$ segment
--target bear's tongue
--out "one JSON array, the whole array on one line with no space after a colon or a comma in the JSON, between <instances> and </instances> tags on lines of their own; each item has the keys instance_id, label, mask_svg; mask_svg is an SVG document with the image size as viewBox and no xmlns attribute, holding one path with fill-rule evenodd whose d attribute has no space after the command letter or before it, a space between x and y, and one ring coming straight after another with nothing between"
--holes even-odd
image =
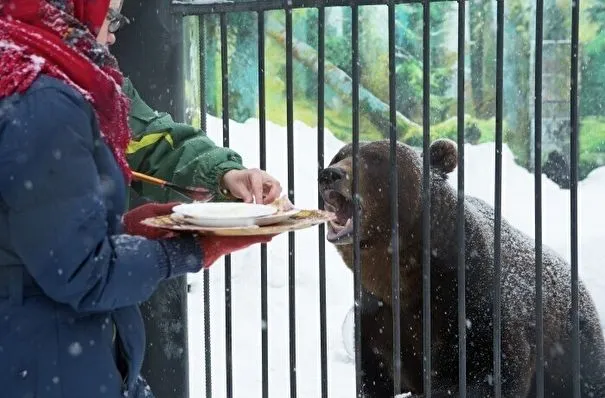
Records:
<instances>
[{"instance_id":1,"label":"bear's tongue","mask_svg":"<svg viewBox=\"0 0 605 398\"><path fill-rule=\"evenodd\" d=\"M353 227L352 222L352 218L349 218L344 225L338 223L330 220L330 227L328 229L327 240L332 241L337 240L343 237L352 233Z\"/></svg>"}]
</instances>

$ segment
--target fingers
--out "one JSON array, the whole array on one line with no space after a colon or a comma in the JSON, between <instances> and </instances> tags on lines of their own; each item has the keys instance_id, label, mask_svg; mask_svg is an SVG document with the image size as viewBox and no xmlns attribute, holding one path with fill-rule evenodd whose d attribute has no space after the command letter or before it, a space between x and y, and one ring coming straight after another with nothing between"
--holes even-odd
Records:
<instances>
[{"instance_id":1,"label":"fingers","mask_svg":"<svg viewBox=\"0 0 605 398\"><path fill-rule=\"evenodd\" d=\"M276 181L272 181L267 184L266 182L265 185L269 185L269 192L265 195L264 199L265 203L271 203L275 201L279 196L281 192L281 186Z\"/></svg>"},{"instance_id":2,"label":"fingers","mask_svg":"<svg viewBox=\"0 0 605 398\"><path fill-rule=\"evenodd\" d=\"M255 169L247 169L245 170L232 170L227 172L223 177L223 181L225 186L232 195L240 199L246 203L266 204L271 203L277 199L281 193L282 189L278 181L263 170Z\"/></svg>"},{"instance_id":3,"label":"fingers","mask_svg":"<svg viewBox=\"0 0 605 398\"><path fill-rule=\"evenodd\" d=\"M263 191L269 191L264 193L263 199L265 204L274 202L278 198L281 193L282 189L280 183L274 178L270 175L264 171L261 171L263 178Z\"/></svg>"},{"instance_id":4,"label":"fingers","mask_svg":"<svg viewBox=\"0 0 605 398\"><path fill-rule=\"evenodd\" d=\"M231 190L231 194L236 197L240 199L246 203L252 203L254 198L250 190L244 183L240 183L237 187Z\"/></svg>"},{"instance_id":5,"label":"fingers","mask_svg":"<svg viewBox=\"0 0 605 398\"><path fill-rule=\"evenodd\" d=\"M232 183L228 188L231 194L235 197L240 199L246 203L253 203L253 196L250 189L247 184L245 179L239 179Z\"/></svg>"},{"instance_id":6,"label":"fingers","mask_svg":"<svg viewBox=\"0 0 605 398\"><path fill-rule=\"evenodd\" d=\"M263 197L263 176L259 170L251 170L249 175L250 187L251 192L253 195L257 204L264 204Z\"/></svg>"},{"instance_id":7,"label":"fingers","mask_svg":"<svg viewBox=\"0 0 605 398\"><path fill-rule=\"evenodd\" d=\"M248 187L247 179L248 181L247 170L230 170L223 175L222 179L224 186L229 192L234 197L241 200L246 203L251 203L253 198Z\"/></svg>"}]
</instances>

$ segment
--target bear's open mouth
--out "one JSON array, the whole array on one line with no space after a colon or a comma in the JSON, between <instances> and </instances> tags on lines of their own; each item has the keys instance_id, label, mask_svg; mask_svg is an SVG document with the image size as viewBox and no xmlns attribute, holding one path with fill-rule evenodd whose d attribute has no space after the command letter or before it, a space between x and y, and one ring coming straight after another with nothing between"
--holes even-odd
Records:
<instances>
[{"instance_id":1,"label":"bear's open mouth","mask_svg":"<svg viewBox=\"0 0 605 398\"><path fill-rule=\"evenodd\" d=\"M328 223L328 229L327 240L334 244L351 244L353 235L353 225L352 221L353 213L353 203L351 199L335 190L329 189L323 192L323 196L326 210L335 214L336 218Z\"/></svg>"}]
</instances>

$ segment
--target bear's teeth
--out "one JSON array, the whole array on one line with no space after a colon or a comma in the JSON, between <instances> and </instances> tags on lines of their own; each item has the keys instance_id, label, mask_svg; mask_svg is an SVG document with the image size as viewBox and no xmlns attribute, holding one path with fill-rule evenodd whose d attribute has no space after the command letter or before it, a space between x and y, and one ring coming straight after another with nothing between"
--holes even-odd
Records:
<instances>
[{"instance_id":1,"label":"bear's teeth","mask_svg":"<svg viewBox=\"0 0 605 398\"><path fill-rule=\"evenodd\" d=\"M346 222L343 224L342 224L338 222L340 220L331 220L330 223L333 227L334 229L338 231L351 227L352 223L352 218L348 218Z\"/></svg>"},{"instance_id":2,"label":"bear's teeth","mask_svg":"<svg viewBox=\"0 0 605 398\"><path fill-rule=\"evenodd\" d=\"M328 238L332 240L340 238L351 233L352 229L352 218L348 218L344 225L339 224L334 221L330 221L330 229L328 232Z\"/></svg>"},{"instance_id":3,"label":"bear's teeth","mask_svg":"<svg viewBox=\"0 0 605 398\"><path fill-rule=\"evenodd\" d=\"M341 230L345 228L345 226L338 223L336 222L338 221L332 221L331 219L330 224L332 227L336 232L340 232Z\"/></svg>"}]
</instances>

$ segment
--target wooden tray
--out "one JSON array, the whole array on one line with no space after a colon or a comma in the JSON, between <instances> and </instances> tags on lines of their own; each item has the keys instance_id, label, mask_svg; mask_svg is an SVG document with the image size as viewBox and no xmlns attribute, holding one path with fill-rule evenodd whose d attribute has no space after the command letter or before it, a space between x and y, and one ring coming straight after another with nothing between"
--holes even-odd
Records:
<instances>
[{"instance_id":1,"label":"wooden tray","mask_svg":"<svg viewBox=\"0 0 605 398\"><path fill-rule=\"evenodd\" d=\"M301 210L285 221L275 224L264 226L257 226L257 225L242 227L217 228L205 227L195 225L175 219L169 215L150 218L143 220L142 223L148 226L175 231L185 231L194 232L203 235L226 236L244 236L267 235L275 235L283 233L307 228L327 222L335 218L335 214L321 210Z\"/></svg>"}]
</instances>

